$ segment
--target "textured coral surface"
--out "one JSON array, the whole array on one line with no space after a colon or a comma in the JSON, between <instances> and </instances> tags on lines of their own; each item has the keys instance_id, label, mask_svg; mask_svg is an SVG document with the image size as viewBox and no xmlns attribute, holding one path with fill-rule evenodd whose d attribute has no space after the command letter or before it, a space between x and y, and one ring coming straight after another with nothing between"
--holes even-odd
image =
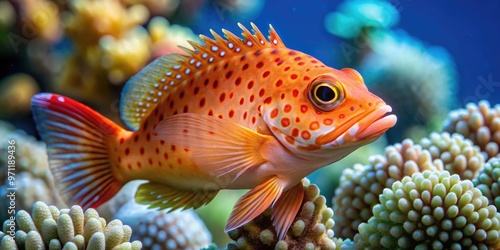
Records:
<instances>
[{"instance_id":1,"label":"textured coral surface","mask_svg":"<svg viewBox=\"0 0 500 250\"><path fill-rule=\"evenodd\" d=\"M500 247L500 215L495 206L488 204L488 199L482 195L479 189L473 187L472 182L468 180L460 180L459 175L451 175L446 171L439 172L425 171L421 173L416 173L409 177L404 177L402 181L398 181L393 184L391 189L385 189L380 198L380 203L373 208L374 216L366 223L362 223L359 227L359 232L354 239L357 249L377 249L381 248L394 249L398 248L407 249L459 249L472 247L472 249L495 249Z\"/></svg>"},{"instance_id":2,"label":"textured coral surface","mask_svg":"<svg viewBox=\"0 0 500 250\"><path fill-rule=\"evenodd\" d=\"M24 210L18 211L15 218L15 223L7 219L3 225L3 231L0 235L0 249L25 249L29 250L34 249L113 249L134 250L143 248L141 242L137 241L129 242L132 232L131 228L118 220L114 220L108 223L93 209L88 209L84 212L80 206L73 206L69 209L59 209L54 206L48 206L42 202L36 202L33 206L32 213L30 214ZM11 225L17 225L17 230Z\"/></svg>"},{"instance_id":3,"label":"textured coral surface","mask_svg":"<svg viewBox=\"0 0 500 250\"><path fill-rule=\"evenodd\" d=\"M479 146L484 153L486 159L493 157L500 154L500 105L498 104L493 107L491 107L488 101L482 100L478 104L472 103L467 104L466 109L461 109L450 112L444 126L444 130L453 133L459 133L470 139L474 144Z\"/></svg>"}]
</instances>

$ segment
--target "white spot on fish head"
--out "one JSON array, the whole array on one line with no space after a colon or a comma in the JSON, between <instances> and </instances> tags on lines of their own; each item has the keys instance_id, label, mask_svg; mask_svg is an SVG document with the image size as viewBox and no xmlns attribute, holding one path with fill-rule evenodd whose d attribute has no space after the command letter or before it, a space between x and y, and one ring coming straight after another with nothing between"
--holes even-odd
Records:
<instances>
[{"instance_id":1,"label":"white spot on fish head","mask_svg":"<svg viewBox=\"0 0 500 250\"><path fill-rule=\"evenodd\" d=\"M173 69L179 69L182 67L179 65L175 65L174 64Z\"/></svg>"},{"instance_id":2,"label":"white spot on fish head","mask_svg":"<svg viewBox=\"0 0 500 250\"><path fill-rule=\"evenodd\" d=\"M228 43L228 47L231 49L233 49L234 46L233 43Z\"/></svg>"},{"instance_id":3,"label":"white spot on fish head","mask_svg":"<svg viewBox=\"0 0 500 250\"><path fill-rule=\"evenodd\" d=\"M273 43L276 45L278 43L276 39L273 39Z\"/></svg>"},{"instance_id":4,"label":"white spot on fish head","mask_svg":"<svg viewBox=\"0 0 500 250\"><path fill-rule=\"evenodd\" d=\"M177 74L176 77L176 79L180 79L182 76L179 74Z\"/></svg>"},{"instance_id":5,"label":"white spot on fish head","mask_svg":"<svg viewBox=\"0 0 500 250\"><path fill-rule=\"evenodd\" d=\"M218 48L217 46L213 46L212 45L211 50L215 52L216 50L217 52Z\"/></svg>"},{"instance_id":6,"label":"white spot on fish head","mask_svg":"<svg viewBox=\"0 0 500 250\"><path fill-rule=\"evenodd\" d=\"M201 66L201 62L197 62L196 65L196 67L200 67Z\"/></svg>"},{"instance_id":7,"label":"white spot on fish head","mask_svg":"<svg viewBox=\"0 0 500 250\"><path fill-rule=\"evenodd\" d=\"M240 52L241 49L238 47L237 49L236 47L236 52Z\"/></svg>"},{"instance_id":8,"label":"white spot on fish head","mask_svg":"<svg viewBox=\"0 0 500 250\"><path fill-rule=\"evenodd\" d=\"M222 58L225 54L225 52L223 50L221 53L220 51L220 55Z\"/></svg>"},{"instance_id":9,"label":"white spot on fish head","mask_svg":"<svg viewBox=\"0 0 500 250\"><path fill-rule=\"evenodd\" d=\"M208 61L211 63L211 61L212 63L214 59L212 58L214 57L210 57Z\"/></svg>"},{"instance_id":10,"label":"white spot on fish head","mask_svg":"<svg viewBox=\"0 0 500 250\"><path fill-rule=\"evenodd\" d=\"M202 58L207 58L208 56L208 54L207 53L203 53L202 56Z\"/></svg>"},{"instance_id":11,"label":"white spot on fish head","mask_svg":"<svg viewBox=\"0 0 500 250\"><path fill-rule=\"evenodd\" d=\"M191 59L189 63L192 64L195 62L195 59Z\"/></svg>"},{"instance_id":12,"label":"white spot on fish head","mask_svg":"<svg viewBox=\"0 0 500 250\"><path fill-rule=\"evenodd\" d=\"M190 69L186 69L185 72L185 74L189 74L190 73Z\"/></svg>"},{"instance_id":13,"label":"white spot on fish head","mask_svg":"<svg viewBox=\"0 0 500 250\"><path fill-rule=\"evenodd\" d=\"M247 41L247 43L245 43L249 46L252 46L252 42L251 41Z\"/></svg>"},{"instance_id":14,"label":"white spot on fish head","mask_svg":"<svg viewBox=\"0 0 500 250\"><path fill-rule=\"evenodd\" d=\"M60 96L56 99L60 102L65 102L65 101L64 97Z\"/></svg>"},{"instance_id":15,"label":"white spot on fish head","mask_svg":"<svg viewBox=\"0 0 500 250\"><path fill-rule=\"evenodd\" d=\"M348 131L349 135L352 136L353 136L358 132L359 128L359 124L355 124L355 125L351 127Z\"/></svg>"}]
</instances>

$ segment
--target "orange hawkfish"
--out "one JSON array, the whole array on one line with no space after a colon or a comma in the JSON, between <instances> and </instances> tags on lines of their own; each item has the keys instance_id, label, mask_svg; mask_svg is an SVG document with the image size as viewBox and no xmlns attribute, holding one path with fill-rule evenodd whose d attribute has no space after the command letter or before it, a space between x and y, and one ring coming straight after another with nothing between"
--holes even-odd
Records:
<instances>
[{"instance_id":1,"label":"orange hawkfish","mask_svg":"<svg viewBox=\"0 0 500 250\"><path fill-rule=\"evenodd\" d=\"M183 48L185 55L171 54L160 56L127 82L122 93L120 107L122 119L130 130L126 130L84 105L64 96L47 93L36 94L32 101L32 109L40 136L47 144L50 166L62 195L69 203L78 204L85 208L99 206L110 199L129 181L140 179L149 181L140 185L135 195L136 201L141 204L148 204L150 208L175 209L197 208L210 202L221 189L252 189L237 201L229 217L225 230L229 231L248 223L271 205L274 226L280 239L284 238L300 208L304 195L301 179L314 171L342 158L359 147L375 140L396 123L396 116L387 113L392 110L383 100L369 92L358 72L348 68L339 70L328 67L310 55L287 48L270 25L268 40L253 23L253 34L241 24L242 38L224 30L225 39L213 31L214 40L200 34L204 44L190 43L194 49Z\"/></svg>"}]
</instances>

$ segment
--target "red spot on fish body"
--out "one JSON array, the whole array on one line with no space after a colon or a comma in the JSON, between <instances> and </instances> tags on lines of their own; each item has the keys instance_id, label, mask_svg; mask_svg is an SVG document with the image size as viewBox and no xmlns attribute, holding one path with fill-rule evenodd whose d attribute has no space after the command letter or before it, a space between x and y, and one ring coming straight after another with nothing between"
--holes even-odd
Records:
<instances>
[{"instance_id":1,"label":"red spot on fish body","mask_svg":"<svg viewBox=\"0 0 500 250\"><path fill-rule=\"evenodd\" d=\"M308 140L311 138L311 134L306 130L302 131L301 135L303 139Z\"/></svg>"},{"instance_id":2,"label":"red spot on fish body","mask_svg":"<svg viewBox=\"0 0 500 250\"><path fill-rule=\"evenodd\" d=\"M280 111L276 108L272 110L270 114L270 118L273 119L277 117L279 112Z\"/></svg>"},{"instance_id":3,"label":"red spot on fish body","mask_svg":"<svg viewBox=\"0 0 500 250\"><path fill-rule=\"evenodd\" d=\"M289 118L282 118L281 121L281 125L286 128L287 127L290 125L290 121Z\"/></svg>"}]
</instances>

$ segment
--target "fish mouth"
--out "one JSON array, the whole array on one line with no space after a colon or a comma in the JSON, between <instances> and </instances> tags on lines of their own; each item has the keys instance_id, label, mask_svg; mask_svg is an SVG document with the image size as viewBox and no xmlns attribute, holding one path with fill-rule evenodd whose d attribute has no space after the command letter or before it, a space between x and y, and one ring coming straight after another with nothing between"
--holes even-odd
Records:
<instances>
[{"instance_id":1,"label":"fish mouth","mask_svg":"<svg viewBox=\"0 0 500 250\"><path fill-rule=\"evenodd\" d=\"M337 146L342 145L346 142L351 143L362 142L377 138L387 131L387 130L395 125L397 121L397 117L393 114L389 114L393 109L388 105L384 105L371 112L367 115L363 117L355 123L349 127L346 131L336 138L328 143L326 144L332 146Z\"/></svg>"},{"instance_id":2,"label":"fish mouth","mask_svg":"<svg viewBox=\"0 0 500 250\"><path fill-rule=\"evenodd\" d=\"M369 114L360 120L357 124L366 124L363 129L359 130L356 134L356 138L360 140L366 139L372 137L377 137L384 133L390 128L394 126L397 121L397 117L393 114L385 115L393 110L390 105L384 105L373 112Z\"/></svg>"}]
</instances>

